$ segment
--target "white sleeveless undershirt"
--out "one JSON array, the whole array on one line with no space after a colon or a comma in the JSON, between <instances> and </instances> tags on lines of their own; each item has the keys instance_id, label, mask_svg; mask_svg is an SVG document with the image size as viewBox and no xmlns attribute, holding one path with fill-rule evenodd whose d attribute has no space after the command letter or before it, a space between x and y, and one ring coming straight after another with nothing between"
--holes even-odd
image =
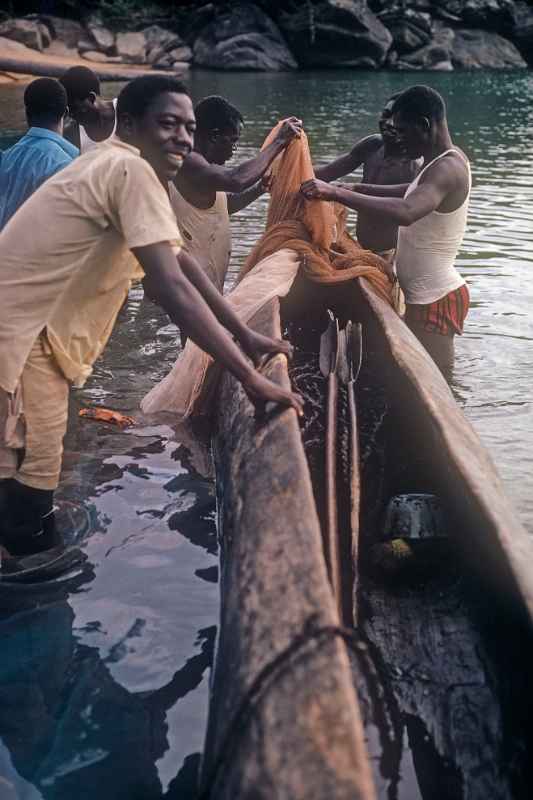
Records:
<instances>
[{"instance_id":1,"label":"white sleeveless undershirt","mask_svg":"<svg viewBox=\"0 0 533 800\"><path fill-rule=\"evenodd\" d=\"M83 125L79 125L80 145L80 155L94 148L103 141L107 141L107 139L99 141L96 141L89 137ZM116 114L117 98L113 99L113 104L115 111L115 120L112 132L108 138L115 135L117 123Z\"/></svg>"},{"instance_id":2,"label":"white sleeveless undershirt","mask_svg":"<svg viewBox=\"0 0 533 800\"><path fill-rule=\"evenodd\" d=\"M414 191L425 171L437 161L453 152L457 153L467 164L469 178L468 191L464 201L456 210L446 213L434 211L410 225L399 227L395 264L400 285L404 293L406 303L416 305L433 303L463 285L465 281L455 267L454 263L465 232L471 185L471 175L469 163L457 150L449 149L438 156L423 168L407 188L405 196Z\"/></svg>"},{"instance_id":3,"label":"white sleeveless undershirt","mask_svg":"<svg viewBox=\"0 0 533 800\"><path fill-rule=\"evenodd\" d=\"M218 289L222 291L229 264L231 252L231 231L226 192L217 192L214 204L209 209L200 209L188 202L180 193L172 181L169 185L169 193L171 205L174 211L183 240L183 249L195 258Z\"/></svg>"}]
</instances>

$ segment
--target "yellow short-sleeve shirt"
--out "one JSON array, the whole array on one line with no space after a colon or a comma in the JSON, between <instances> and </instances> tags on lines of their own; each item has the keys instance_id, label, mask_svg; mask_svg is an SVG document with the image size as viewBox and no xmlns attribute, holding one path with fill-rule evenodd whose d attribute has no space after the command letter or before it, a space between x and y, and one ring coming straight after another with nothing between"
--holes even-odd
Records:
<instances>
[{"instance_id":1,"label":"yellow short-sleeve shirt","mask_svg":"<svg viewBox=\"0 0 533 800\"><path fill-rule=\"evenodd\" d=\"M80 387L92 371L92 365L106 344L133 278L140 278L140 267L130 249L168 241L177 254L182 244L177 223L166 192L149 163L141 157L139 151L115 136L78 158L46 182L21 206L0 234L0 385L5 391L14 392L33 342L44 329L55 358L66 378Z\"/></svg>"}]
</instances>

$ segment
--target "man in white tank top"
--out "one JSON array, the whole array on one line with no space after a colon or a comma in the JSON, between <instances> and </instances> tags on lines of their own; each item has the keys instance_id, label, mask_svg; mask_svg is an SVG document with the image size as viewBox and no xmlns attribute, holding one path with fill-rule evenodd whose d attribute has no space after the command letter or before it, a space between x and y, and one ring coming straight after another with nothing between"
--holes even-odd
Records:
<instances>
[{"instance_id":1,"label":"man in white tank top","mask_svg":"<svg viewBox=\"0 0 533 800\"><path fill-rule=\"evenodd\" d=\"M100 97L100 84L97 75L89 68L82 66L75 66L66 71L60 80L66 90L70 116L73 121L71 125L65 129L65 137L80 149L81 155L114 135L116 129L116 106L117 100L105 100Z\"/></svg>"},{"instance_id":2,"label":"man in white tank top","mask_svg":"<svg viewBox=\"0 0 533 800\"><path fill-rule=\"evenodd\" d=\"M399 228L396 258L397 275L406 300L406 322L445 374L449 373L454 361L454 336L461 333L470 300L465 281L455 268L454 262L464 234L471 183L470 167L466 156L453 143L448 129L444 99L434 90L426 86L414 86L401 93L393 105L393 119L400 144L408 158L423 157L425 166L411 183L394 186L358 185L351 191L314 180L302 185L302 191L308 199L335 200L357 211L374 212L377 220L395 221Z\"/></svg>"},{"instance_id":3,"label":"man in white tank top","mask_svg":"<svg viewBox=\"0 0 533 800\"><path fill-rule=\"evenodd\" d=\"M231 238L229 216L247 206L264 193L266 186L262 179L275 158L301 130L301 121L294 118L286 121L275 140L255 157L235 166L225 166L236 150L244 125L241 113L223 97L211 96L203 99L195 106L196 126L193 152L185 158L183 165L170 188L170 197L184 242L184 249L198 261L217 288L222 291L229 263L231 248Z\"/></svg>"}]
</instances>

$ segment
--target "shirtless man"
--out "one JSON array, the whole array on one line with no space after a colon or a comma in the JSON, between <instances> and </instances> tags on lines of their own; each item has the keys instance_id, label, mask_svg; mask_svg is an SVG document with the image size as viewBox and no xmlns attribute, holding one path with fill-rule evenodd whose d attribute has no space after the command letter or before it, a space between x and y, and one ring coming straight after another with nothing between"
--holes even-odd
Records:
<instances>
[{"instance_id":1,"label":"shirtless man","mask_svg":"<svg viewBox=\"0 0 533 800\"><path fill-rule=\"evenodd\" d=\"M74 161L42 185L13 216L0 234L0 523L0 543L14 556L37 553L60 543L54 524L53 499L61 471L62 445L67 423L69 384L82 387L111 334L117 316L141 265L146 295L161 306L178 326L184 325L195 342L237 377L254 403L277 402L303 413L299 397L266 379L253 367L266 353L290 351L289 344L262 336L245 326L193 259L181 250L181 236L168 197L168 185L192 148L195 121L192 104L184 85L168 76L145 76L129 82L119 95L117 135Z\"/></svg>"},{"instance_id":2,"label":"shirtless man","mask_svg":"<svg viewBox=\"0 0 533 800\"><path fill-rule=\"evenodd\" d=\"M350 174L363 164L363 172L362 183L384 185L408 183L412 181L421 166L421 160L414 160L406 156L398 145L392 119L392 104L399 94L394 94L389 100L383 110L379 119L380 134L373 134L358 141L350 151L329 164L315 170L316 179L328 182L337 180ZM384 255L396 247L399 226L387 220L380 220L378 225L373 214L359 212L357 216L357 238L362 247ZM353 188L347 184L346 189Z\"/></svg>"},{"instance_id":3,"label":"shirtless man","mask_svg":"<svg viewBox=\"0 0 533 800\"><path fill-rule=\"evenodd\" d=\"M262 194L266 187L261 180L274 160L302 130L302 122L294 117L284 123L274 141L255 157L235 166L225 166L234 154L242 134L243 118L239 111L221 96L209 96L195 106L196 127L194 149L185 160L170 189L170 198L184 241L184 249L196 258L218 289L222 290L229 263L231 244L229 216L247 206Z\"/></svg>"},{"instance_id":4,"label":"shirtless man","mask_svg":"<svg viewBox=\"0 0 533 800\"><path fill-rule=\"evenodd\" d=\"M82 154L114 134L116 127L116 100L105 100L100 97L100 84L97 75L89 68L82 66L76 66L67 70L60 80L67 93L69 111L72 122L65 130L64 136L81 150Z\"/></svg>"},{"instance_id":5,"label":"shirtless man","mask_svg":"<svg viewBox=\"0 0 533 800\"><path fill-rule=\"evenodd\" d=\"M406 299L406 322L445 374L449 374L454 362L454 335L461 334L469 305L469 294L465 281L453 265L465 232L471 181L469 162L464 153L454 145L448 128L444 100L434 89L423 85L411 87L400 94L394 102L392 112L399 143L408 158L423 157L425 166L411 183L388 186L356 184L351 191L316 180L305 182L301 190L307 199L333 200L357 211L372 214L376 220L399 225L399 232L395 264L398 278Z\"/></svg>"}]
</instances>

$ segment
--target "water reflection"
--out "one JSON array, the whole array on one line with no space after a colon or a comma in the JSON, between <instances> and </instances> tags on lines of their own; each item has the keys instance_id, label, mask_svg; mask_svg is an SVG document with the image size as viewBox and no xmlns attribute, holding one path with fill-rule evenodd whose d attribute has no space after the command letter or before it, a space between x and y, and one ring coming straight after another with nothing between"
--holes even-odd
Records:
<instances>
[{"instance_id":1,"label":"water reflection","mask_svg":"<svg viewBox=\"0 0 533 800\"><path fill-rule=\"evenodd\" d=\"M169 748L166 714L178 701L199 685L212 659L215 631L213 627L198 631L199 653L189 658L165 685L142 692L131 692L113 678L110 664L124 656L119 650L127 647L127 638L142 635L142 620L136 621L123 641L117 643L105 660L101 658L98 648L84 645L73 631L74 611L67 602L59 602L4 622L1 627L4 651L0 676L0 736L9 753L13 770L10 780L18 792L27 781L38 787L44 800L70 797L94 799L104 786L115 800L184 797L176 792L177 785L185 790L184 777L179 776L164 794L156 763Z\"/></svg>"}]
</instances>

